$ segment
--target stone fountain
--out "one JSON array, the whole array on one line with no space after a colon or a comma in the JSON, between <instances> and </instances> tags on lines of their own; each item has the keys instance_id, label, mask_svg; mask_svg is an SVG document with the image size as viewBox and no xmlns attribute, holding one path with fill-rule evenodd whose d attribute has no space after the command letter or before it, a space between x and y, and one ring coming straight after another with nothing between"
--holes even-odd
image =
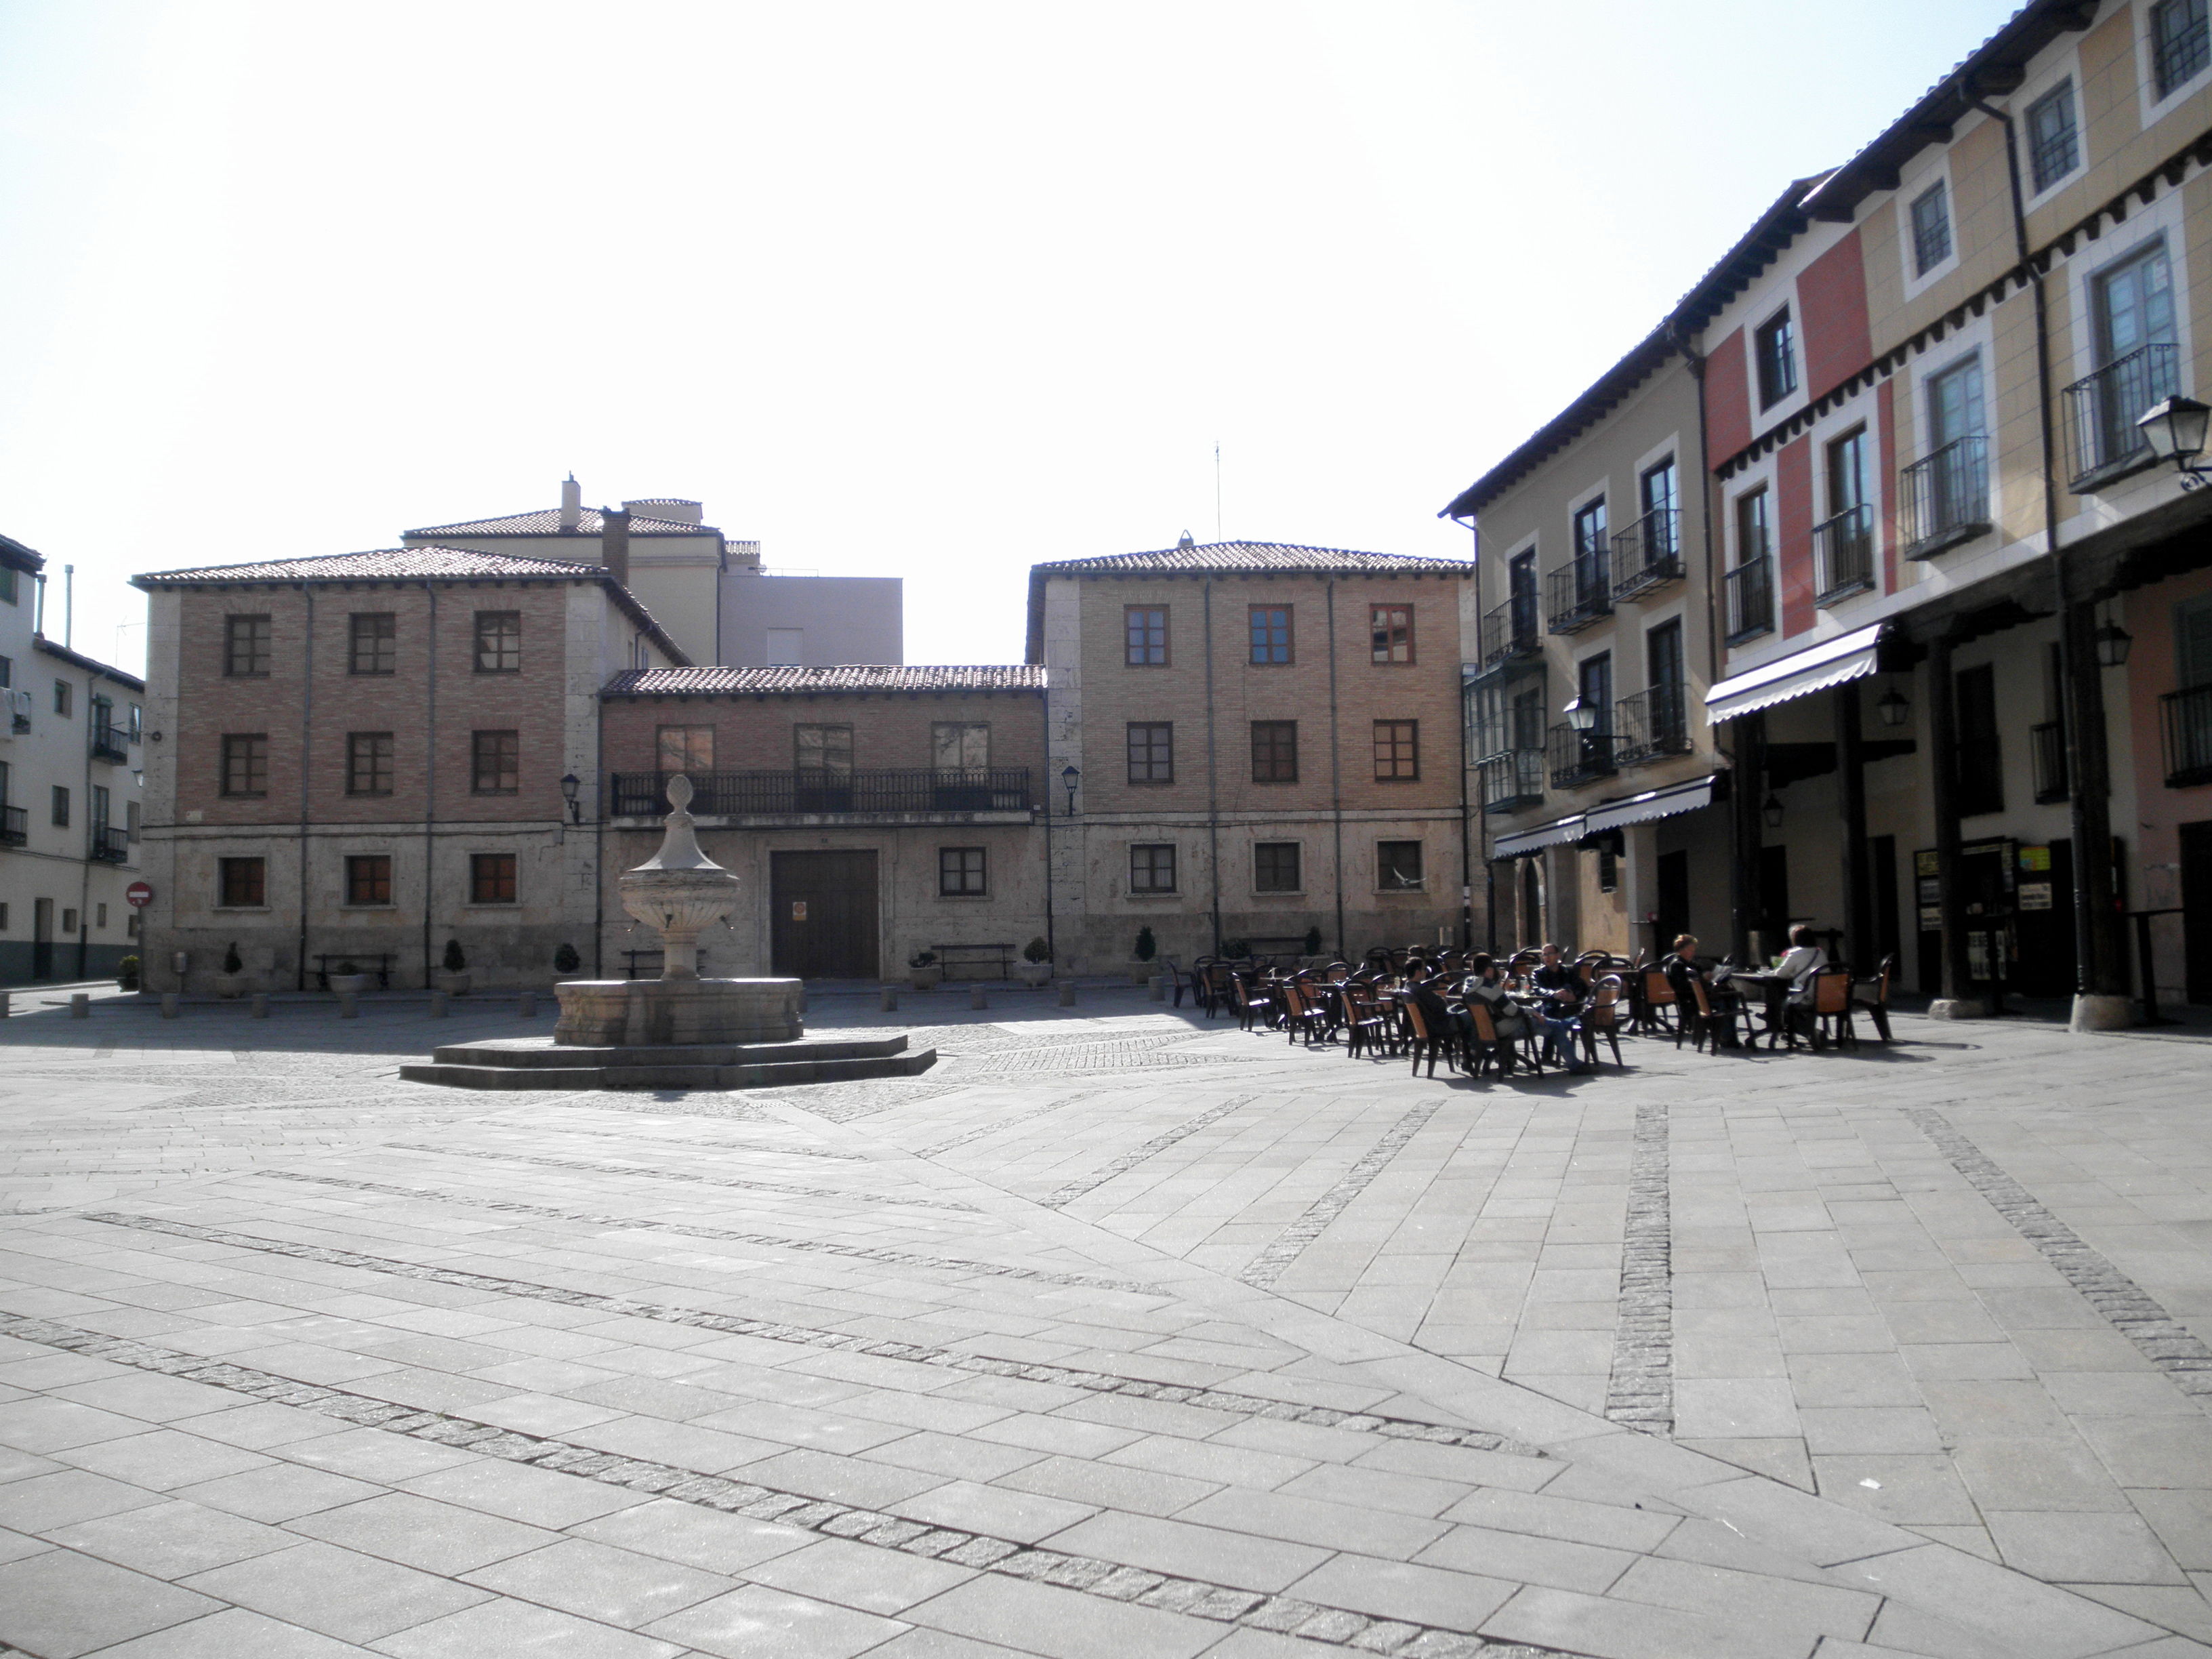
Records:
<instances>
[{"instance_id":1,"label":"stone fountain","mask_svg":"<svg viewBox=\"0 0 2212 1659\"><path fill-rule=\"evenodd\" d=\"M671 778L662 843L653 857L620 876L617 884L626 912L662 938L664 967L658 981L568 981L555 987L561 1011L551 1038L520 1038L440 1047L430 1063L401 1066L403 1078L482 1088L729 1088L914 1074L934 1064L934 1050L907 1054L904 1036L842 1042L804 1040L799 980L702 978L698 972L698 936L735 908L741 883L701 849L688 806L695 793L688 776Z\"/></svg>"}]
</instances>

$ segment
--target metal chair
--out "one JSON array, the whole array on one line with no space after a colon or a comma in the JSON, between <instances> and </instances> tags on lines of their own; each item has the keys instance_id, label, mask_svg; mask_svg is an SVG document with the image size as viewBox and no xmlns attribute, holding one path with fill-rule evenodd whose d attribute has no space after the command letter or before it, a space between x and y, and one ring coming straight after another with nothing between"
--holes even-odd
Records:
<instances>
[{"instance_id":1,"label":"metal chair","mask_svg":"<svg viewBox=\"0 0 2212 1659\"><path fill-rule=\"evenodd\" d=\"M1848 966L1837 965L1820 969L1813 977L1809 1003L1796 1007L1809 1013L1812 1025L1811 1040L1815 1051L1821 1048L1824 1039L1833 1041L1838 1047L1856 1047L1858 1040L1852 1017L1854 1006L1851 974Z\"/></svg>"},{"instance_id":2,"label":"metal chair","mask_svg":"<svg viewBox=\"0 0 2212 1659\"><path fill-rule=\"evenodd\" d=\"M1583 1048L1591 1066L1598 1064L1597 1039L1601 1035L1610 1046L1615 1066L1623 1065L1618 1035L1620 1001L1623 987L1618 975L1608 975L1599 982L1591 1002L1586 1006L1578 1020Z\"/></svg>"},{"instance_id":3,"label":"metal chair","mask_svg":"<svg viewBox=\"0 0 2212 1659\"><path fill-rule=\"evenodd\" d=\"M1239 1015L1240 1030L1249 1032L1256 1022L1265 1026L1272 1025L1276 1005L1273 997L1263 993L1256 994L1243 975L1231 974L1231 982L1235 1006Z\"/></svg>"},{"instance_id":4,"label":"metal chair","mask_svg":"<svg viewBox=\"0 0 2212 1659\"><path fill-rule=\"evenodd\" d=\"M1863 987L1871 986L1875 993L1871 1000L1856 1002L1854 1007L1866 1012L1885 1045L1893 1041L1889 1020L1889 1000L1898 960L1894 953L1883 957L1877 973L1873 979L1858 982Z\"/></svg>"},{"instance_id":5,"label":"metal chair","mask_svg":"<svg viewBox=\"0 0 2212 1659\"><path fill-rule=\"evenodd\" d=\"M1693 975L1690 981L1696 1005L1696 1023L1693 1036L1695 1045L1701 1049L1717 1054L1720 1050L1723 1034L1734 1041L1738 1015L1734 1008L1717 1010L1702 977Z\"/></svg>"},{"instance_id":6,"label":"metal chair","mask_svg":"<svg viewBox=\"0 0 2212 1659\"><path fill-rule=\"evenodd\" d=\"M1450 1032L1433 1031L1418 1001L1409 994L1401 1000L1399 1005L1407 1022L1407 1048L1412 1057L1412 1074L1419 1076L1425 1056L1428 1065L1427 1076L1433 1078L1436 1061L1440 1055L1446 1059L1448 1068L1452 1068L1454 1038Z\"/></svg>"}]
</instances>

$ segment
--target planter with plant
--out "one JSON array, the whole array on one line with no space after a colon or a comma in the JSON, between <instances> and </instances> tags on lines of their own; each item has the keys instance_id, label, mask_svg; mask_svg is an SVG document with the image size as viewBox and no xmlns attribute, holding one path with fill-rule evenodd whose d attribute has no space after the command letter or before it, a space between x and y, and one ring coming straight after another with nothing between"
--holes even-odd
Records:
<instances>
[{"instance_id":1,"label":"planter with plant","mask_svg":"<svg viewBox=\"0 0 2212 1659\"><path fill-rule=\"evenodd\" d=\"M444 952L441 967L434 977L435 988L452 994L465 994L471 989L471 979L464 953L457 939L449 939Z\"/></svg>"},{"instance_id":2,"label":"planter with plant","mask_svg":"<svg viewBox=\"0 0 2212 1659\"><path fill-rule=\"evenodd\" d=\"M1032 939L1023 950L1024 961L1015 965L1016 976L1023 982L1033 986L1042 986L1050 979L1052 969L1052 953L1047 940L1040 936Z\"/></svg>"},{"instance_id":3,"label":"planter with plant","mask_svg":"<svg viewBox=\"0 0 2212 1659\"><path fill-rule=\"evenodd\" d=\"M1321 956L1322 949L1322 933L1316 925L1310 928L1303 941L1303 955L1310 957Z\"/></svg>"},{"instance_id":4,"label":"planter with plant","mask_svg":"<svg viewBox=\"0 0 2212 1659\"><path fill-rule=\"evenodd\" d=\"M119 991L136 992L141 988L141 958L133 953L121 957L118 964L118 981Z\"/></svg>"},{"instance_id":5,"label":"planter with plant","mask_svg":"<svg viewBox=\"0 0 2212 1659\"><path fill-rule=\"evenodd\" d=\"M215 988L218 996L227 999L234 999L243 994L248 988L248 979L244 970L244 964L236 945L234 942L228 947L215 981Z\"/></svg>"},{"instance_id":6,"label":"planter with plant","mask_svg":"<svg viewBox=\"0 0 2212 1659\"><path fill-rule=\"evenodd\" d=\"M556 950L553 958L552 965L556 975L565 976L573 975L580 971L581 964L580 956L573 944L564 943Z\"/></svg>"},{"instance_id":7,"label":"planter with plant","mask_svg":"<svg viewBox=\"0 0 2212 1659\"><path fill-rule=\"evenodd\" d=\"M371 976L361 969L358 964L349 959L342 962L326 975L329 988L333 993L359 993L368 989Z\"/></svg>"},{"instance_id":8,"label":"planter with plant","mask_svg":"<svg viewBox=\"0 0 2212 1659\"><path fill-rule=\"evenodd\" d=\"M942 982L943 969L934 951L924 950L916 952L908 959L912 987L918 991L932 989Z\"/></svg>"},{"instance_id":9,"label":"planter with plant","mask_svg":"<svg viewBox=\"0 0 2212 1659\"><path fill-rule=\"evenodd\" d=\"M1152 929L1147 925L1140 927L1132 950L1138 966L1133 974L1133 981L1139 985L1146 984L1156 971L1151 965L1158 954L1158 945Z\"/></svg>"}]
</instances>

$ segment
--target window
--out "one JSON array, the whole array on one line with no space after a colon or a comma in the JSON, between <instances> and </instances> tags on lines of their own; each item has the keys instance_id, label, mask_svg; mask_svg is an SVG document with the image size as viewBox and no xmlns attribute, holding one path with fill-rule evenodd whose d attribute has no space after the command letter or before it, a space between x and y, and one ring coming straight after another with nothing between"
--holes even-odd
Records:
<instances>
[{"instance_id":1,"label":"window","mask_svg":"<svg viewBox=\"0 0 2212 1659\"><path fill-rule=\"evenodd\" d=\"M1832 441L1826 449L1826 462L1829 515L1835 516L1864 506L1868 503L1867 478L1868 432L1863 426Z\"/></svg>"},{"instance_id":2,"label":"window","mask_svg":"<svg viewBox=\"0 0 2212 1659\"><path fill-rule=\"evenodd\" d=\"M349 617L349 672L352 675L389 676L396 672L396 614L389 612L353 613Z\"/></svg>"},{"instance_id":3,"label":"window","mask_svg":"<svg viewBox=\"0 0 2212 1659\"><path fill-rule=\"evenodd\" d=\"M1911 201L1910 213L1916 276L1925 276L1949 258L1953 246L1947 182L1939 179Z\"/></svg>"},{"instance_id":4,"label":"window","mask_svg":"<svg viewBox=\"0 0 2212 1659\"><path fill-rule=\"evenodd\" d=\"M801 773L820 777L849 778L853 769L853 726L849 725L807 725L793 726L795 769Z\"/></svg>"},{"instance_id":5,"label":"window","mask_svg":"<svg viewBox=\"0 0 2212 1659\"><path fill-rule=\"evenodd\" d=\"M259 797L266 795L268 785L268 738L264 733L234 733L222 735L221 793L231 797Z\"/></svg>"},{"instance_id":6,"label":"window","mask_svg":"<svg viewBox=\"0 0 2212 1659\"><path fill-rule=\"evenodd\" d=\"M1984 434L1984 402L1982 380L1978 356L1971 356L1929 380L1928 395L1931 449L1941 449L1960 440Z\"/></svg>"},{"instance_id":7,"label":"window","mask_svg":"<svg viewBox=\"0 0 2212 1659\"><path fill-rule=\"evenodd\" d=\"M90 827L94 842L97 843L112 822L112 794L110 789L102 786L91 786L89 791Z\"/></svg>"},{"instance_id":8,"label":"window","mask_svg":"<svg viewBox=\"0 0 2212 1659\"><path fill-rule=\"evenodd\" d=\"M471 854L471 902L477 904L499 904L516 902L517 855L511 853Z\"/></svg>"},{"instance_id":9,"label":"window","mask_svg":"<svg viewBox=\"0 0 2212 1659\"><path fill-rule=\"evenodd\" d=\"M1771 549L1769 491L1762 487L1736 499L1735 512L1736 538L1735 564L1727 575L1729 638L1735 639L1772 629L1772 578L1770 556Z\"/></svg>"},{"instance_id":10,"label":"window","mask_svg":"<svg viewBox=\"0 0 2212 1659\"><path fill-rule=\"evenodd\" d=\"M73 698L73 687L70 682L57 679L53 687L53 712L59 716L69 716L72 714Z\"/></svg>"},{"instance_id":11,"label":"window","mask_svg":"<svg viewBox=\"0 0 2212 1659\"><path fill-rule=\"evenodd\" d=\"M1957 749L1954 762L1957 811L1962 817L2003 811L2002 757L1992 665L1984 665L1957 672L1955 678L1955 729Z\"/></svg>"},{"instance_id":12,"label":"window","mask_svg":"<svg viewBox=\"0 0 2212 1659\"><path fill-rule=\"evenodd\" d=\"M2029 106L2025 117L2034 190L2039 192L2048 189L2073 171L2079 161L2079 147L2071 79L2065 80Z\"/></svg>"},{"instance_id":13,"label":"window","mask_svg":"<svg viewBox=\"0 0 2212 1659\"><path fill-rule=\"evenodd\" d=\"M1673 752L1687 747L1685 698L1685 660L1682 623L1679 617L1652 627L1645 635L1645 655L1650 703L1648 743L1660 752Z\"/></svg>"},{"instance_id":14,"label":"window","mask_svg":"<svg viewBox=\"0 0 2212 1659\"><path fill-rule=\"evenodd\" d=\"M1765 560L1771 550L1768 492L1763 488L1741 497L1736 505L1737 534L1737 564L1741 566Z\"/></svg>"},{"instance_id":15,"label":"window","mask_svg":"<svg viewBox=\"0 0 2212 1659\"><path fill-rule=\"evenodd\" d=\"M1517 643L1533 642L1537 631L1539 617L1538 581L1534 547L1512 557L1508 564L1508 618L1512 639Z\"/></svg>"},{"instance_id":16,"label":"window","mask_svg":"<svg viewBox=\"0 0 2212 1659\"><path fill-rule=\"evenodd\" d=\"M271 617L267 614L244 614L226 616L224 674L232 678L265 678L270 673L272 643Z\"/></svg>"},{"instance_id":17,"label":"window","mask_svg":"<svg viewBox=\"0 0 2212 1659\"><path fill-rule=\"evenodd\" d=\"M1253 606L1249 607L1250 662L1255 665L1279 665L1292 662L1292 608L1288 606Z\"/></svg>"},{"instance_id":18,"label":"window","mask_svg":"<svg viewBox=\"0 0 2212 1659\"><path fill-rule=\"evenodd\" d=\"M1602 746L1602 740L1609 737L1613 726L1613 665L1609 651L1583 659L1577 665L1577 696L1582 703L1595 713L1595 720L1591 728L1583 735L1586 747Z\"/></svg>"},{"instance_id":19,"label":"window","mask_svg":"<svg viewBox=\"0 0 2212 1659\"><path fill-rule=\"evenodd\" d=\"M51 823L57 827L68 827L70 822L70 791L65 787L55 786L52 787L51 804Z\"/></svg>"},{"instance_id":20,"label":"window","mask_svg":"<svg viewBox=\"0 0 2212 1659\"><path fill-rule=\"evenodd\" d=\"M932 725L932 764L938 772L979 772L987 770L990 763L990 727L988 723L942 721Z\"/></svg>"},{"instance_id":21,"label":"window","mask_svg":"<svg viewBox=\"0 0 2212 1659\"><path fill-rule=\"evenodd\" d=\"M1377 665L1406 665L1414 663L1413 612L1411 605L1376 605L1370 608L1371 661Z\"/></svg>"},{"instance_id":22,"label":"window","mask_svg":"<svg viewBox=\"0 0 2212 1659\"><path fill-rule=\"evenodd\" d=\"M72 907L63 911L62 930L66 934L77 933L79 926L79 911Z\"/></svg>"},{"instance_id":23,"label":"window","mask_svg":"<svg viewBox=\"0 0 2212 1659\"><path fill-rule=\"evenodd\" d=\"M2100 367L2107 366L2149 345L2174 343L2177 338L2174 300L2169 258L2162 240L2093 279L2092 299ZM2156 397L2121 411L2130 422Z\"/></svg>"},{"instance_id":24,"label":"window","mask_svg":"<svg viewBox=\"0 0 2212 1659\"><path fill-rule=\"evenodd\" d=\"M134 702L128 705L127 722L126 730L128 740L134 743L141 740L143 735L143 707L139 703Z\"/></svg>"},{"instance_id":25,"label":"window","mask_svg":"<svg viewBox=\"0 0 2212 1659\"><path fill-rule=\"evenodd\" d=\"M1601 557L1605 552L1607 522L1606 501L1601 497L1577 510L1572 517L1572 535L1574 556L1578 563Z\"/></svg>"},{"instance_id":26,"label":"window","mask_svg":"<svg viewBox=\"0 0 2212 1659\"><path fill-rule=\"evenodd\" d=\"M0 600L11 605L18 604L18 592L17 573L15 568L9 566L0 566Z\"/></svg>"},{"instance_id":27,"label":"window","mask_svg":"<svg viewBox=\"0 0 2212 1659\"><path fill-rule=\"evenodd\" d=\"M520 672L521 665L520 656L521 623L519 611L477 611L474 620L474 669L478 673Z\"/></svg>"},{"instance_id":28,"label":"window","mask_svg":"<svg viewBox=\"0 0 2212 1659\"><path fill-rule=\"evenodd\" d=\"M2174 685L2181 690L2212 685L2212 597L2203 597L2178 602L2173 610L2172 635L2174 644Z\"/></svg>"},{"instance_id":29,"label":"window","mask_svg":"<svg viewBox=\"0 0 2212 1659\"><path fill-rule=\"evenodd\" d=\"M975 847L939 848L939 896L985 896L987 890L987 848Z\"/></svg>"},{"instance_id":30,"label":"window","mask_svg":"<svg viewBox=\"0 0 2212 1659\"><path fill-rule=\"evenodd\" d=\"M1294 893L1302 890L1301 844L1294 842L1259 842L1254 846L1254 890L1264 893Z\"/></svg>"},{"instance_id":31,"label":"window","mask_svg":"<svg viewBox=\"0 0 2212 1659\"><path fill-rule=\"evenodd\" d=\"M135 845L140 842L143 823L141 803L130 801L126 805L126 839Z\"/></svg>"},{"instance_id":32,"label":"window","mask_svg":"<svg viewBox=\"0 0 2212 1659\"><path fill-rule=\"evenodd\" d=\"M1133 722L1127 725L1128 781L1133 784L1164 784L1173 782L1173 726L1171 722Z\"/></svg>"},{"instance_id":33,"label":"window","mask_svg":"<svg viewBox=\"0 0 2212 1659\"><path fill-rule=\"evenodd\" d=\"M347 793L356 795L388 795L393 792L393 734L387 732L353 732L348 734Z\"/></svg>"},{"instance_id":34,"label":"window","mask_svg":"<svg viewBox=\"0 0 2212 1659\"><path fill-rule=\"evenodd\" d=\"M1755 349L1758 380L1761 408L1768 407L1795 392L1797 383L1794 351L1794 333L1790 309L1785 307L1755 331Z\"/></svg>"},{"instance_id":35,"label":"window","mask_svg":"<svg viewBox=\"0 0 2212 1659\"><path fill-rule=\"evenodd\" d=\"M12 686L12 660L5 656L0 656L0 689Z\"/></svg>"},{"instance_id":36,"label":"window","mask_svg":"<svg viewBox=\"0 0 2212 1659\"><path fill-rule=\"evenodd\" d=\"M219 905L224 908L259 908L265 905L265 861L259 857L244 858L224 858L218 860Z\"/></svg>"},{"instance_id":37,"label":"window","mask_svg":"<svg viewBox=\"0 0 2212 1659\"><path fill-rule=\"evenodd\" d=\"M1423 846L1419 841L1392 841L1377 842L1377 888L1383 890L1419 890L1424 884Z\"/></svg>"},{"instance_id":38,"label":"window","mask_svg":"<svg viewBox=\"0 0 2212 1659\"><path fill-rule=\"evenodd\" d=\"M714 760L714 728L710 726L661 726L657 728L656 752L658 769L664 774L684 773L696 778L713 772Z\"/></svg>"},{"instance_id":39,"label":"window","mask_svg":"<svg viewBox=\"0 0 2212 1659\"><path fill-rule=\"evenodd\" d=\"M1251 721L1252 778L1255 782L1296 782L1297 779L1297 723L1294 721Z\"/></svg>"},{"instance_id":40,"label":"window","mask_svg":"<svg viewBox=\"0 0 2212 1659\"><path fill-rule=\"evenodd\" d=\"M519 793L519 732L509 729L472 732L472 792L478 794L514 794Z\"/></svg>"},{"instance_id":41,"label":"window","mask_svg":"<svg viewBox=\"0 0 2212 1659\"><path fill-rule=\"evenodd\" d=\"M802 665L805 659L804 629L770 629L766 630L765 661L768 665Z\"/></svg>"},{"instance_id":42,"label":"window","mask_svg":"<svg viewBox=\"0 0 2212 1659\"><path fill-rule=\"evenodd\" d=\"M95 907L95 928L105 929L108 925L108 905L103 902Z\"/></svg>"},{"instance_id":43,"label":"window","mask_svg":"<svg viewBox=\"0 0 2212 1659\"><path fill-rule=\"evenodd\" d=\"M392 858L388 855L350 855L345 859L346 903L350 906L384 906L392 904Z\"/></svg>"},{"instance_id":44,"label":"window","mask_svg":"<svg viewBox=\"0 0 2212 1659\"><path fill-rule=\"evenodd\" d=\"M1176 849L1173 844L1133 844L1130 848L1130 890L1132 893L1174 893L1176 890Z\"/></svg>"},{"instance_id":45,"label":"window","mask_svg":"<svg viewBox=\"0 0 2212 1659\"><path fill-rule=\"evenodd\" d=\"M1373 722L1374 766L1376 781L1408 781L1419 778L1418 746L1418 720L1376 720Z\"/></svg>"},{"instance_id":46,"label":"window","mask_svg":"<svg viewBox=\"0 0 2212 1659\"><path fill-rule=\"evenodd\" d=\"M2162 100L2212 64L2212 31L2208 31L2207 0L2160 0L2150 9L2149 23L2157 97Z\"/></svg>"},{"instance_id":47,"label":"window","mask_svg":"<svg viewBox=\"0 0 2212 1659\"><path fill-rule=\"evenodd\" d=\"M1125 607L1125 659L1127 665L1165 665L1168 662L1168 611L1165 608Z\"/></svg>"},{"instance_id":48,"label":"window","mask_svg":"<svg viewBox=\"0 0 2212 1659\"><path fill-rule=\"evenodd\" d=\"M1642 472L1638 482L1641 509L1647 520L1644 556L1647 563L1674 558L1679 550L1679 483L1675 459L1670 457Z\"/></svg>"}]
</instances>

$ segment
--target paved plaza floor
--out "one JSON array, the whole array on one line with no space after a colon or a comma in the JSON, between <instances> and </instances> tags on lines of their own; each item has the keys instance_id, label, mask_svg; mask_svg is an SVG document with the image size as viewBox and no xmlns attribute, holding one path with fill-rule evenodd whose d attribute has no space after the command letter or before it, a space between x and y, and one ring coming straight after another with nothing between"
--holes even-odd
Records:
<instances>
[{"instance_id":1,"label":"paved plaza floor","mask_svg":"<svg viewBox=\"0 0 2212 1659\"><path fill-rule=\"evenodd\" d=\"M1900 1020L1893 1048L1718 1058L1640 1038L1597 1075L1474 1083L1298 1046L1110 989L1068 1010L1036 994L911 995L895 1016L862 998L817 998L811 1030L907 1030L944 1057L922 1077L748 1093L471 1093L398 1079L434 1043L527 1031L511 1001L364 1003L362 1015L100 1003L82 1021L20 994L0 1048L0 1652L152 1659L495 1658L1323 1659L1326 1655L1633 1659L2178 1659L2212 1650L2212 1043L2187 1036L2075 1037L2045 1024Z\"/></svg>"}]
</instances>

